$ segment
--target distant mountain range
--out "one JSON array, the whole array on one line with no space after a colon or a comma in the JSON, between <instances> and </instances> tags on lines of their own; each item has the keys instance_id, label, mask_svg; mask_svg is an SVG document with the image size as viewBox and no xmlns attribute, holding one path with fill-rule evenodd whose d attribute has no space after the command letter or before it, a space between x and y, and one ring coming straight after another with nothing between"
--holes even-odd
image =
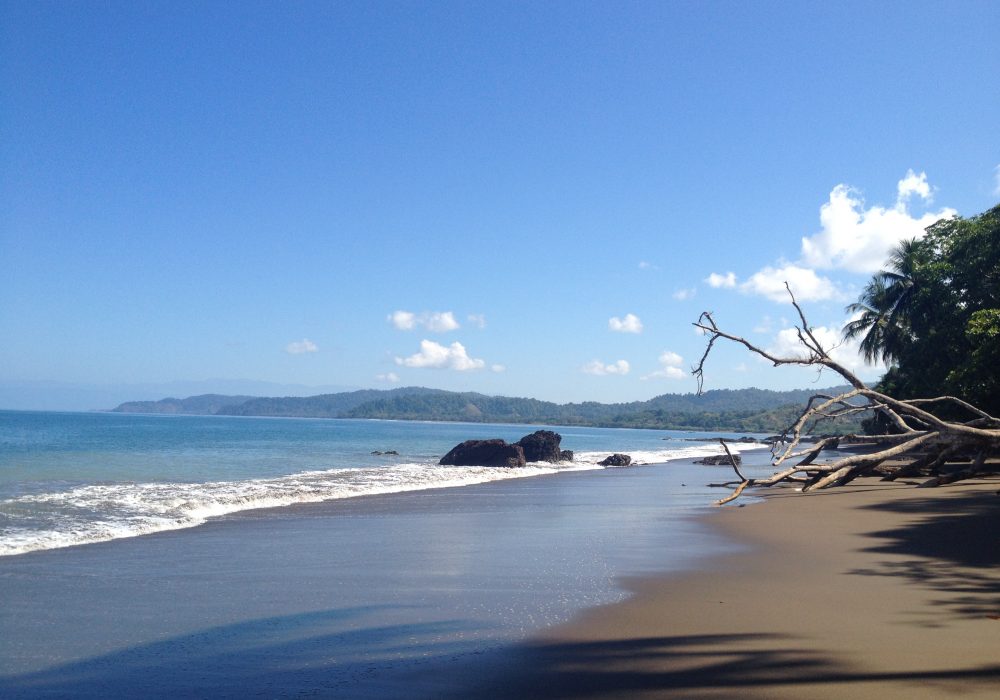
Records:
<instances>
[{"instance_id":1,"label":"distant mountain range","mask_svg":"<svg viewBox=\"0 0 1000 700\"><path fill-rule=\"evenodd\" d=\"M303 417L450 421L701 430L722 430L740 432L774 432L784 429L793 422L809 397L817 393L838 394L847 389L843 387L809 390L775 391L758 389L714 390L701 394L665 394L646 401L611 404L592 402L560 404L532 399L461 393L418 387L408 387L389 390L364 390L304 397L256 397L209 394L180 399L167 398L156 401L126 402L115 408L114 412L207 415ZM852 432L858 429L857 422L823 423L819 429L825 432Z\"/></svg>"},{"instance_id":2,"label":"distant mountain range","mask_svg":"<svg viewBox=\"0 0 1000 700\"><path fill-rule=\"evenodd\" d=\"M153 402L162 397L169 396L175 397L214 394L237 397L282 396L307 396L325 393L353 391L357 386L334 385L312 386L242 379L224 378L147 383L116 383L94 384L60 381L34 380L11 380L0 378L0 409L30 411L82 411L105 410L122 402L139 400Z\"/></svg>"}]
</instances>

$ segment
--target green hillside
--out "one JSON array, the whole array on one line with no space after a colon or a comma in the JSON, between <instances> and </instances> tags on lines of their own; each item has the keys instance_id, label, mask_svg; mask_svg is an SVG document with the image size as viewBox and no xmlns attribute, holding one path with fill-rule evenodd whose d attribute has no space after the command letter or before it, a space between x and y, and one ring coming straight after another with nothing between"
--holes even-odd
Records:
<instances>
[{"instance_id":1,"label":"green hillside","mask_svg":"<svg viewBox=\"0 0 1000 700\"><path fill-rule=\"evenodd\" d=\"M815 390L774 391L757 389L715 390L701 394L665 394L646 401L612 404L593 402L558 404L535 399L452 392L418 387L407 387L390 390L367 390L307 397L229 397L214 395L184 399L166 399L156 402L130 402L115 408L117 412L192 413L210 415L264 416L518 423L691 430L720 430L740 432L774 432L788 427L810 396L816 393L839 393L844 387ZM824 432L852 432L858 429L857 422L852 421L820 425L816 430Z\"/></svg>"}]
</instances>

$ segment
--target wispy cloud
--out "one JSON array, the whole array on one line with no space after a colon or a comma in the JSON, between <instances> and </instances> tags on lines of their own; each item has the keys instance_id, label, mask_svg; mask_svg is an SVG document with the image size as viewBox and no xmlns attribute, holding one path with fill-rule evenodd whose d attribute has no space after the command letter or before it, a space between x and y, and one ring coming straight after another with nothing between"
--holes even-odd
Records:
<instances>
[{"instance_id":1,"label":"wispy cloud","mask_svg":"<svg viewBox=\"0 0 1000 700\"><path fill-rule=\"evenodd\" d=\"M627 313L624 318L613 317L609 319L608 323L609 329L616 332L637 334L642 332L643 325L640 319L635 314Z\"/></svg>"},{"instance_id":2,"label":"wispy cloud","mask_svg":"<svg viewBox=\"0 0 1000 700\"><path fill-rule=\"evenodd\" d=\"M580 368L583 373L597 376L612 375L625 375L629 373L630 369L629 363L625 360L619 360L611 364L605 364L599 360L593 360Z\"/></svg>"},{"instance_id":3,"label":"wispy cloud","mask_svg":"<svg viewBox=\"0 0 1000 700\"><path fill-rule=\"evenodd\" d=\"M753 328L753 332L759 334L767 334L772 331L774 322L770 316L765 315L758 324L758 325Z\"/></svg>"},{"instance_id":4,"label":"wispy cloud","mask_svg":"<svg viewBox=\"0 0 1000 700\"><path fill-rule=\"evenodd\" d=\"M465 371L478 370L484 368L486 364L484 360L471 358L462 344L457 341L448 346L444 346L433 341L425 339L421 341L419 352L405 358L396 357L395 361L397 365L416 368L448 369L458 371Z\"/></svg>"},{"instance_id":5,"label":"wispy cloud","mask_svg":"<svg viewBox=\"0 0 1000 700\"><path fill-rule=\"evenodd\" d=\"M638 268L641 270L658 270L659 268L655 265L647 261L640 261L638 264Z\"/></svg>"},{"instance_id":6,"label":"wispy cloud","mask_svg":"<svg viewBox=\"0 0 1000 700\"><path fill-rule=\"evenodd\" d=\"M397 383L400 381L400 377L393 372L388 372L388 373L376 375L376 380L389 383Z\"/></svg>"},{"instance_id":7,"label":"wispy cloud","mask_svg":"<svg viewBox=\"0 0 1000 700\"><path fill-rule=\"evenodd\" d=\"M285 347L286 353L298 355L296 354L314 353L320 350L315 342L305 338L300 341L291 342Z\"/></svg>"},{"instance_id":8,"label":"wispy cloud","mask_svg":"<svg viewBox=\"0 0 1000 700\"><path fill-rule=\"evenodd\" d=\"M482 329L486 328L486 318L484 314L469 314L467 317L468 322L477 328Z\"/></svg>"},{"instance_id":9,"label":"wispy cloud","mask_svg":"<svg viewBox=\"0 0 1000 700\"><path fill-rule=\"evenodd\" d=\"M732 288L736 286L736 275L732 272L727 272L726 274L712 273L704 280L710 287L717 288Z\"/></svg>"},{"instance_id":10,"label":"wispy cloud","mask_svg":"<svg viewBox=\"0 0 1000 700\"><path fill-rule=\"evenodd\" d=\"M676 291L672 294L672 298L676 300L681 301L687 300L695 297L697 290L694 288L686 288L684 289L680 289Z\"/></svg>"},{"instance_id":11,"label":"wispy cloud","mask_svg":"<svg viewBox=\"0 0 1000 700\"><path fill-rule=\"evenodd\" d=\"M750 277L740 288L741 292L763 296L775 302L790 302L785 285L786 281L798 301L845 300L845 295L830 278L819 276L814 270L793 264L786 264L780 268L765 267Z\"/></svg>"},{"instance_id":12,"label":"wispy cloud","mask_svg":"<svg viewBox=\"0 0 1000 700\"><path fill-rule=\"evenodd\" d=\"M687 376L685 372L680 368L683 363L682 356L670 350L662 352L658 359L660 365L660 369L654 371L647 375L641 377L643 381L654 379L681 379Z\"/></svg>"},{"instance_id":13,"label":"wispy cloud","mask_svg":"<svg viewBox=\"0 0 1000 700\"><path fill-rule=\"evenodd\" d=\"M493 364L490 368L492 372L497 373L502 373L506 371L506 366L501 364Z\"/></svg>"},{"instance_id":14,"label":"wispy cloud","mask_svg":"<svg viewBox=\"0 0 1000 700\"><path fill-rule=\"evenodd\" d=\"M388 316L387 320L397 329L406 331L413 330L419 327L432 332L442 333L458 329L460 325L455 318L453 312L423 312L419 314L403 310L397 310Z\"/></svg>"},{"instance_id":15,"label":"wispy cloud","mask_svg":"<svg viewBox=\"0 0 1000 700\"><path fill-rule=\"evenodd\" d=\"M416 315L411 312L401 310L397 310L388 316L387 319L397 330L413 330L416 326Z\"/></svg>"}]
</instances>

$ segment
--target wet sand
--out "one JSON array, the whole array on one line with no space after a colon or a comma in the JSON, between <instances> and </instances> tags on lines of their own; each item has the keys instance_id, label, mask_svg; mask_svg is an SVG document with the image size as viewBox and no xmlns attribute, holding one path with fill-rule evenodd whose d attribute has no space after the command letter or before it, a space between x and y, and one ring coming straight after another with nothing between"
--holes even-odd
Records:
<instances>
[{"instance_id":1,"label":"wet sand","mask_svg":"<svg viewBox=\"0 0 1000 700\"><path fill-rule=\"evenodd\" d=\"M587 608L623 599L622 576L688 569L733 546L693 518L716 494L702 485L731 471L682 461L667 465L565 473L451 489L409 492L234 514L191 529L0 558L0 698L228 697L431 698L454 689L506 657L510 645Z\"/></svg>"},{"instance_id":2,"label":"wet sand","mask_svg":"<svg viewBox=\"0 0 1000 700\"><path fill-rule=\"evenodd\" d=\"M762 504L694 509L722 492L697 485L730 478L730 469L681 463L656 467L590 472L481 485L450 493L428 491L242 514L188 530L8 558L0 566L0 696L16 698L81 697L566 698L995 698L1000 691L1000 478L925 490L870 480L813 495L774 489Z\"/></svg>"},{"instance_id":3,"label":"wet sand","mask_svg":"<svg viewBox=\"0 0 1000 700\"><path fill-rule=\"evenodd\" d=\"M1000 691L1000 479L986 479L927 490L866 479L836 490L804 495L788 489L772 492L763 505L721 509L705 519L718 531L748 545L747 551L717 558L694 573L651 577L630 581L634 596L622 603L589 610L570 623L547 630L477 679L470 678L456 697L565 698L997 698Z\"/></svg>"}]
</instances>

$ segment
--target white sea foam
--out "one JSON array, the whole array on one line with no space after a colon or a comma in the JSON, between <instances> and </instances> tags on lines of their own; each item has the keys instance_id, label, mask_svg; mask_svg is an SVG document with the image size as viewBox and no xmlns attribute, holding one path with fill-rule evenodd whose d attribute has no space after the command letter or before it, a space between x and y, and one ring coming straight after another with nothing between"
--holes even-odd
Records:
<instances>
[{"instance_id":1,"label":"white sea foam","mask_svg":"<svg viewBox=\"0 0 1000 700\"><path fill-rule=\"evenodd\" d=\"M678 449L650 450L624 450L632 459L631 465L644 465L665 463L672 460L697 458L721 454L723 450L717 442L707 442L694 446L690 446ZM596 465L613 453L607 452L577 452L574 456L574 463L581 465ZM751 449L764 449L766 445L758 443L729 444L730 449L734 454Z\"/></svg>"},{"instance_id":2,"label":"white sea foam","mask_svg":"<svg viewBox=\"0 0 1000 700\"><path fill-rule=\"evenodd\" d=\"M380 467L346 468L300 472L282 477L196 483L138 482L89 484L48 492L26 494L0 501L0 556L11 555L198 526L210 518L246 510L435 488L449 488L558 472L600 469L599 463L609 452L577 452L571 464L533 463L518 469L482 467L449 467L426 463L406 463ZM706 444L679 449L655 451L630 451L634 464L650 464L720 453L719 445Z\"/></svg>"}]
</instances>

